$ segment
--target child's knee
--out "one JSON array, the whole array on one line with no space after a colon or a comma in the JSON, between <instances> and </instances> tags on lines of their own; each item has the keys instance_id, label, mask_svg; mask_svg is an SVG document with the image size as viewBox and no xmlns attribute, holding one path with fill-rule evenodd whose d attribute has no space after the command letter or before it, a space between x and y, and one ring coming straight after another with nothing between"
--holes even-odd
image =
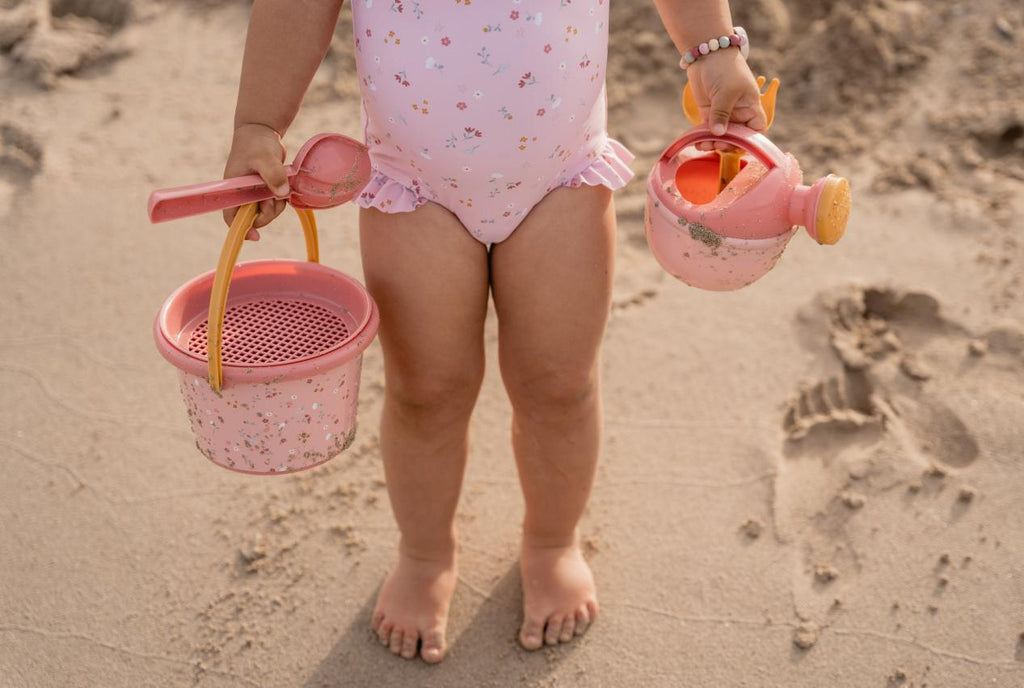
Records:
<instances>
[{"instance_id":1,"label":"child's knee","mask_svg":"<svg viewBox=\"0 0 1024 688\"><path fill-rule=\"evenodd\" d=\"M483 366L449 371L419 371L396 378L390 375L386 383L387 393L389 400L400 405L405 411L419 415L428 414L442 416L459 416L469 414L473 408L481 386L483 377Z\"/></svg>"},{"instance_id":2,"label":"child's knee","mask_svg":"<svg viewBox=\"0 0 1024 688\"><path fill-rule=\"evenodd\" d=\"M593 406L599 395L597 371L575 371L562 369L546 371L545 373L527 376L505 375L506 386L512 405L518 413L545 418L562 417L589 411Z\"/></svg>"}]
</instances>

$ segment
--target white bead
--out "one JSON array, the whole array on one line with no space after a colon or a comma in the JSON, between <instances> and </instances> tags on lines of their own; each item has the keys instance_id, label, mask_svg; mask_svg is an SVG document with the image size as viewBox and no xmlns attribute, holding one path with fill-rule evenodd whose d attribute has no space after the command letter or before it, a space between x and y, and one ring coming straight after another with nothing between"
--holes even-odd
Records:
<instances>
[{"instance_id":1,"label":"white bead","mask_svg":"<svg viewBox=\"0 0 1024 688\"><path fill-rule=\"evenodd\" d=\"M709 50L712 52L719 50L719 45L717 39L710 39L708 42Z\"/></svg>"}]
</instances>

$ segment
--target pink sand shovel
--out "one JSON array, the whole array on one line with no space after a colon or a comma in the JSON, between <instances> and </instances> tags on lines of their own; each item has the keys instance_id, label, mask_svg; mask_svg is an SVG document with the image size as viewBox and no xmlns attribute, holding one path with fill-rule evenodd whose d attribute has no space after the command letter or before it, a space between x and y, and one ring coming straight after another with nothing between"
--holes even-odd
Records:
<instances>
[{"instance_id":1,"label":"pink sand shovel","mask_svg":"<svg viewBox=\"0 0 1024 688\"><path fill-rule=\"evenodd\" d=\"M361 191L370 178L370 161L364 145L350 138L337 134L326 133L315 136L306 142L297 153L292 164L286 167L288 178L292 191L288 200L296 209L323 209L333 207L349 201ZM275 194L258 175L253 174L224 180L158 190L151 194L148 205L149 219L155 223L216 211L275 198Z\"/></svg>"}]
</instances>

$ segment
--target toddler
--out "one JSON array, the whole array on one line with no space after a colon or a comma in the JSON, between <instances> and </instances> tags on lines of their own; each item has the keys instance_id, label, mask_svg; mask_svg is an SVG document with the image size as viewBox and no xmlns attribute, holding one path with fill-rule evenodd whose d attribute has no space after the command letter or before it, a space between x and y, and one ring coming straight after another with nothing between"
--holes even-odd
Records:
<instances>
[{"instance_id":1,"label":"toddler","mask_svg":"<svg viewBox=\"0 0 1024 688\"><path fill-rule=\"evenodd\" d=\"M590 492L600 443L599 349L610 307L615 227L612 192L628 183L632 154L606 134L605 80L610 0L355 0L352 8L365 137L373 165L373 178L360 196L360 242L366 285L379 306L386 382L380 436L388 493L401 536L396 561L381 588L371 624L378 637L394 654L438 663L446 652L445 627L456 578L455 512L467 457L469 420L484 374L483 328L490 294L498 315L500 371L513 408L512 441L525 502L520 563L525 607L518 639L527 650L567 642L586 631L599 612L594 579L577 543L577 526ZM281 139L297 112L306 89L329 44L343 0L256 0L253 4L226 177L256 172L283 198L289 193ZM759 130L765 125L756 83L739 50L733 45L708 52L690 65L687 74L703 113L717 131L732 119ZM679 53L733 32L727 0L654 0ZM262 202L255 228L267 224L284 209L284 199Z\"/></svg>"}]
</instances>

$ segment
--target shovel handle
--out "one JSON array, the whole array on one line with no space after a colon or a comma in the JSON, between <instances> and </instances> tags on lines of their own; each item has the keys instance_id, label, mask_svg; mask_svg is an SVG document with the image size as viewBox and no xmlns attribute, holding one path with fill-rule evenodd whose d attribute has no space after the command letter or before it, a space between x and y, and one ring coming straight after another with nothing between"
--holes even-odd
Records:
<instances>
[{"instance_id":1,"label":"shovel handle","mask_svg":"<svg viewBox=\"0 0 1024 688\"><path fill-rule=\"evenodd\" d=\"M275 194L258 174L253 174L216 181L158 190L149 195L148 212L151 222L157 223L240 206L276 198ZM285 167L290 179L295 173L291 166Z\"/></svg>"}]
</instances>

